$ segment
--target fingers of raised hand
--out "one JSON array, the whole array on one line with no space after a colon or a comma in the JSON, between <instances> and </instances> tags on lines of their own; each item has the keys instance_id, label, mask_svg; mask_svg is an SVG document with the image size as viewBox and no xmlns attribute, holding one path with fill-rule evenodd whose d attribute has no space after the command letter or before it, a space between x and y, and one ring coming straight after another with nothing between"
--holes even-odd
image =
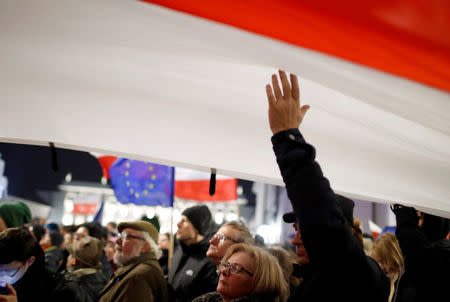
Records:
<instances>
[{"instance_id":1,"label":"fingers of raised hand","mask_svg":"<svg viewBox=\"0 0 450 302\"><path fill-rule=\"evenodd\" d=\"M275 95L277 101L282 99L283 95L282 97L281 89L280 89L277 76L275 74L273 75L272 76L272 84Z\"/></svg>"},{"instance_id":2,"label":"fingers of raised hand","mask_svg":"<svg viewBox=\"0 0 450 302\"><path fill-rule=\"evenodd\" d=\"M273 94L272 89L270 85L266 85L266 91L267 97L269 104L270 105L274 105L275 103L275 98Z\"/></svg>"},{"instance_id":3,"label":"fingers of raised hand","mask_svg":"<svg viewBox=\"0 0 450 302\"><path fill-rule=\"evenodd\" d=\"M282 84L283 90L283 94L286 99L290 98L292 96L291 93L291 86L285 72L281 70L279 70L280 79Z\"/></svg>"},{"instance_id":4,"label":"fingers of raised hand","mask_svg":"<svg viewBox=\"0 0 450 302\"><path fill-rule=\"evenodd\" d=\"M296 75L292 74L290 74L290 78L292 87L292 96L294 100L299 102L300 94L298 80Z\"/></svg>"}]
</instances>

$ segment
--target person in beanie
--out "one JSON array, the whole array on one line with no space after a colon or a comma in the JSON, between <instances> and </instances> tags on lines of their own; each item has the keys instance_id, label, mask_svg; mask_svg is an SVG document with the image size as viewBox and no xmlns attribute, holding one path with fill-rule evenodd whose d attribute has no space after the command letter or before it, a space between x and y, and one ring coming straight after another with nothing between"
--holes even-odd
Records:
<instances>
[{"instance_id":1,"label":"person in beanie","mask_svg":"<svg viewBox=\"0 0 450 302\"><path fill-rule=\"evenodd\" d=\"M290 74L290 84L285 72L279 71L283 89L280 88L277 76L272 75L272 86L267 84L266 89L269 106L268 114L270 127L273 134L272 139L273 148L289 198L294 210L294 220L287 221L293 223L296 234L292 242L296 247L296 252L301 272L296 272L296 276L301 276L303 280L290 295L290 301L387 301L389 296L390 282L375 260L367 257L361 245L352 233L353 221L353 213L347 212L346 206L353 210L352 202L336 196L315 158L315 148L307 143L298 129L310 106L300 106L300 94L297 76Z\"/></svg>"},{"instance_id":2,"label":"person in beanie","mask_svg":"<svg viewBox=\"0 0 450 302\"><path fill-rule=\"evenodd\" d=\"M67 262L67 272L64 276L66 281L63 287L57 292L56 297L65 297L64 302L92 302L97 301L97 296L107 283L107 280L101 270L102 265L100 261L102 254L103 244L98 238L87 236L80 239L80 240L66 246L69 253L69 256Z\"/></svg>"},{"instance_id":3,"label":"person in beanie","mask_svg":"<svg viewBox=\"0 0 450 302\"><path fill-rule=\"evenodd\" d=\"M113 275L111 279L99 294L99 302L114 301L119 301L124 302L129 301L137 302L141 301L156 302L163 302L168 301L166 284L162 270L157 260L162 255L157 243L159 234L157 230L151 223L144 221L134 221L132 222L123 222L118 225L119 234L116 243L116 248L114 256L115 263L120 267Z\"/></svg>"},{"instance_id":4,"label":"person in beanie","mask_svg":"<svg viewBox=\"0 0 450 302\"><path fill-rule=\"evenodd\" d=\"M6 229L6 228L17 227L23 226L31 221L31 212L29 208L25 203L21 202L6 202L4 203L0 203L0 232Z\"/></svg>"},{"instance_id":5,"label":"person in beanie","mask_svg":"<svg viewBox=\"0 0 450 302\"><path fill-rule=\"evenodd\" d=\"M195 298L207 292L215 291L217 284L218 278L215 265L209 258L205 256L209 246L209 233L211 230L212 220L212 216L207 205L189 207L183 211L181 220L177 223L178 229L176 235L179 244L174 252L170 268L168 274L168 282L170 301L191 301Z\"/></svg>"}]
</instances>

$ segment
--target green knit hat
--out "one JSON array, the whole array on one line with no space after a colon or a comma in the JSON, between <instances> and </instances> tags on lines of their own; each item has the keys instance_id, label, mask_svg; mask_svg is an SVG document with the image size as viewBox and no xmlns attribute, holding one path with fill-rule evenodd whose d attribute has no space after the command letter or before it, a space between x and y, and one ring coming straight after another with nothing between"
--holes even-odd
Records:
<instances>
[{"instance_id":1,"label":"green knit hat","mask_svg":"<svg viewBox=\"0 0 450 302\"><path fill-rule=\"evenodd\" d=\"M9 203L0 203L0 216L3 220L8 228L15 227L19 227L25 224L30 222L32 217L31 212L29 208L25 203L21 202L13 202Z\"/></svg>"}]
</instances>

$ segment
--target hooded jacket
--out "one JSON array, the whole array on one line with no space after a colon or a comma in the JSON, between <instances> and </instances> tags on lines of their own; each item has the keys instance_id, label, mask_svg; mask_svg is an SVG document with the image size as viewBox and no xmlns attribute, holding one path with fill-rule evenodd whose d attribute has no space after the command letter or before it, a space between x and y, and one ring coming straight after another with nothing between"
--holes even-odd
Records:
<instances>
[{"instance_id":1,"label":"hooded jacket","mask_svg":"<svg viewBox=\"0 0 450 302\"><path fill-rule=\"evenodd\" d=\"M196 244L186 245L180 242L175 250L169 271L168 278L170 301L189 301L205 293L211 292L216 290L218 279L215 264L206 256L206 252L209 246L209 240L206 238Z\"/></svg>"},{"instance_id":2,"label":"hooded jacket","mask_svg":"<svg viewBox=\"0 0 450 302\"><path fill-rule=\"evenodd\" d=\"M366 256L362 248L352 234L341 210L337 205L335 194L331 188L328 180L323 176L320 166L315 160L315 151L314 147L306 143L298 129L291 129L275 134L272 138L273 147L286 188L296 216L302 239L311 263L302 266L301 276L303 280L290 296L290 301L381 301L388 301L390 285L388 278L373 259Z\"/></svg>"}]
</instances>

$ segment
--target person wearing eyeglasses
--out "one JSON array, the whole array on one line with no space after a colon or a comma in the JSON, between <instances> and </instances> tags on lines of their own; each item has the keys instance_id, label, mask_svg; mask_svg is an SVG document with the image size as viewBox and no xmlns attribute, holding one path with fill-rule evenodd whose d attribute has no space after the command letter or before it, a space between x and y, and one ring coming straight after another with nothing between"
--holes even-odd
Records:
<instances>
[{"instance_id":1,"label":"person wearing eyeglasses","mask_svg":"<svg viewBox=\"0 0 450 302\"><path fill-rule=\"evenodd\" d=\"M231 246L227 251L218 266L219 281L215 292L208 293L194 299L193 302L259 302L285 302L289 295L289 290L288 285L284 278L282 270L275 257L257 246L244 243L239 243Z\"/></svg>"},{"instance_id":2,"label":"person wearing eyeglasses","mask_svg":"<svg viewBox=\"0 0 450 302\"><path fill-rule=\"evenodd\" d=\"M59 287L59 281L63 282L62 277L58 278L45 269L45 261L42 257L37 256L36 249L40 249L35 238L27 228L8 228L0 233L0 301L18 301L22 302L33 301L54 301L54 295Z\"/></svg>"},{"instance_id":3,"label":"person wearing eyeglasses","mask_svg":"<svg viewBox=\"0 0 450 302\"><path fill-rule=\"evenodd\" d=\"M229 247L236 243L243 243L254 244L254 239L249 230L246 226L241 223L232 221L233 222L228 222L222 225L213 237L209 241L209 247L205 255L210 258L213 263L217 266L222 259L226 252Z\"/></svg>"},{"instance_id":4,"label":"person wearing eyeglasses","mask_svg":"<svg viewBox=\"0 0 450 302\"><path fill-rule=\"evenodd\" d=\"M119 234L116 243L114 258L115 263L121 267L116 271L111 279L100 293L98 300L99 302L114 301L133 301L137 302L142 301L156 302L163 301L168 301L167 288L162 270L157 260L161 255L161 251L157 244L159 233L155 227L150 223L145 221L137 221L133 222L123 222L118 225Z\"/></svg>"}]
</instances>

